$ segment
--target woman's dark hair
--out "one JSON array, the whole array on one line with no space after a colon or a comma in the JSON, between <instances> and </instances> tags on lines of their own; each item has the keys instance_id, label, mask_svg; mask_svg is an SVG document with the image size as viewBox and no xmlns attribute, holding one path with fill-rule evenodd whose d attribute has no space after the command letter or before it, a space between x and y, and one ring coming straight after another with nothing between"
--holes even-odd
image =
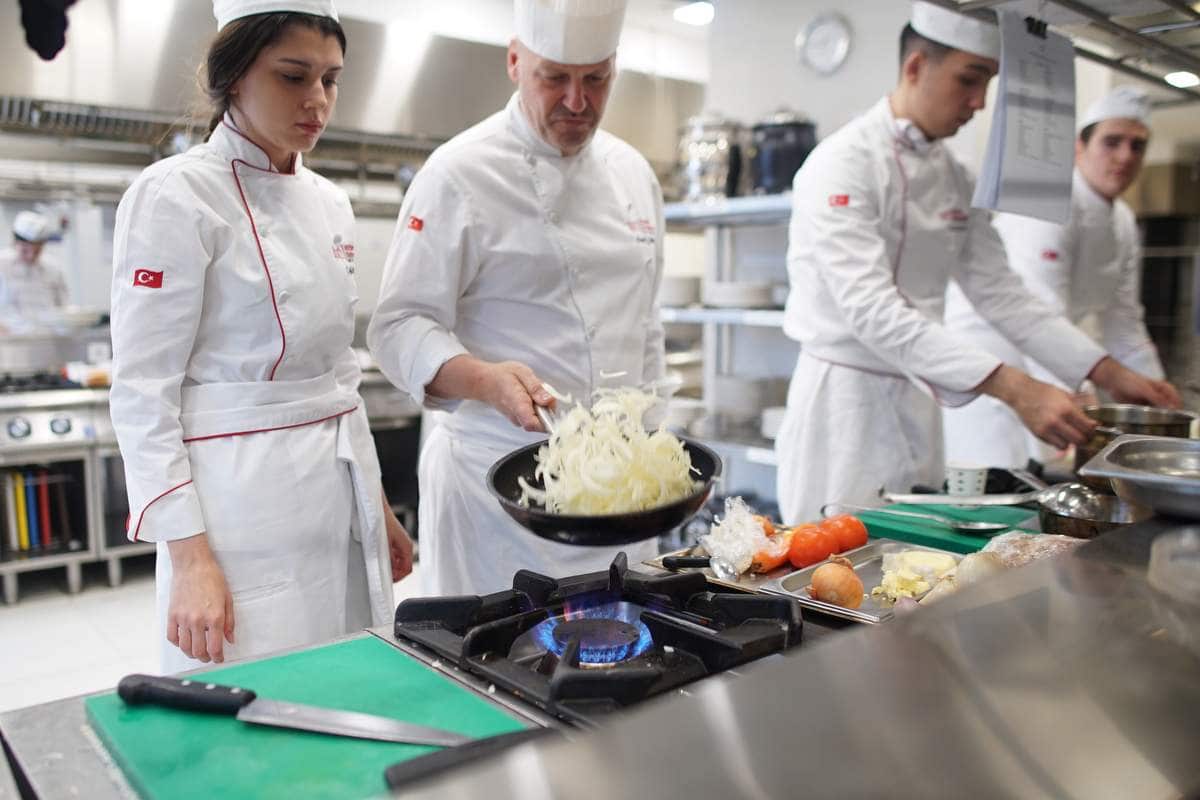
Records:
<instances>
[{"instance_id":1,"label":"woman's dark hair","mask_svg":"<svg viewBox=\"0 0 1200 800\"><path fill-rule=\"evenodd\" d=\"M340 22L324 16L288 12L258 14L234 20L219 32L209 47L202 79L202 87L212 107L212 114L208 128L209 134L214 130L230 107L231 101L230 90L250 67L263 49L278 42L290 25L301 25L337 39L344 56L346 49L346 37Z\"/></svg>"}]
</instances>

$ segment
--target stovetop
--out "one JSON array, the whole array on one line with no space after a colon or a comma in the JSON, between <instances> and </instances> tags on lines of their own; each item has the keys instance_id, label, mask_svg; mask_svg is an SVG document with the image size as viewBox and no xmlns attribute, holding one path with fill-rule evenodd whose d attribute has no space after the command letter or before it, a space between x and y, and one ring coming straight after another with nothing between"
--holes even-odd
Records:
<instances>
[{"instance_id":1,"label":"stovetop","mask_svg":"<svg viewBox=\"0 0 1200 800\"><path fill-rule=\"evenodd\" d=\"M14 375L7 373L0 375L0 394L12 394L26 392L71 389L77 389L81 386L58 374L46 372L24 375Z\"/></svg>"},{"instance_id":2,"label":"stovetop","mask_svg":"<svg viewBox=\"0 0 1200 800\"><path fill-rule=\"evenodd\" d=\"M802 628L800 605L792 598L711 592L702 573L650 575L630 570L622 552L607 571L558 579L523 570L514 575L513 589L488 595L408 599L396 609L395 637L421 645L465 670L561 719L578 724L594 723L616 710L683 685L799 644Z\"/></svg>"}]
</instances>

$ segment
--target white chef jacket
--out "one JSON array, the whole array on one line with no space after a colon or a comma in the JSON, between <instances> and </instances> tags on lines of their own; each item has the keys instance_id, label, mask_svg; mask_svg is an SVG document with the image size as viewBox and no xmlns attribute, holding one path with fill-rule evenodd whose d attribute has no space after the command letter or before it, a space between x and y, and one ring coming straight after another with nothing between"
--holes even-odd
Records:
<instances>
[{"instance_id":1,"label":"white chef jacket","mask_svg":"<svg viewBox=\"0 0 1200 800\"><path fill-rule=\"evenodd\" d=\"M32 266L20 259L15 249L8 249L0 253L0 326L15 334L34 332L39 326L38 316L41 312L61 308L67 304L68 290L62 271L43 256Z\"/></svg>"},{"instance_id":2,"label":"white chef jacket","mask_svg":"<svg viewBox=\"0 0 1200 800\"><path fill-rule=\"evenodd\" d=\"M886 96L867 112L820 143L795 176L788 256L791 289L785 312L784 332L802 345L789 393L788 411L777 440L779 497L785 523L815 518L823 502L869 502L881 487L906 490L912 481L940 483L942 475L940 425L935 404L958 405L975 399L979 386L1002 362L945 330L941 324L947 281L956 279L982 313L1024 349L1034 354L1068 384L1079 385L1105 351L1027 292L1006 264L1004 249L985 211L970 208L972 181L942 142L929 142L912 122L894 118Z\"/></svg>"},{"instance_id":3,"label":"white chef jacket","mask_svg":"<svg viewBox=\"0 0 1200 800\"><path fill-rule=\"evenodd\" d=\"M230 658L307 644L388 620L392 610L390 564L383 527L378 466L357 387L360 375L351 347L355 303L353 215L344 193L297 161L291 174L275 171L266 153L238 132L228 116L206 143L146 168L123 197L116 216L112 299L113 379L110 407L125 466L130 505L129 538L159 542L158 584L160 624L164 625L172 570L164 542L205 532L234 598L237 644L226 647ZM163 665L167 672L199 665L166 644Z\"/></svg>"},{"instance_id":4,"label":"white chef jacket","mask_svg":"<svg viewBox=\"0 0 1200 800\"><path fill-rule=\"evenodd\" d=\"M556 576L607 567L618 548L574 548L537 539L510 519L486 489L486 469L507 452L545 437L516 428L498 410L478 401L442 402L427 396L424 389L446 361L465 352L487 361L513 360L524 363L556 389L586 402L597 388L651 382L663 374L663 331L655 299L661 278L663 217L660 186L647 162L631 146L601 130L581 152L567 158L533 132L515 93L505 108L439 148L421 169L406 195L385 267L378 305L367 338L378 364L394 384L428 406L446 411L424 446L419 474L421 553L434 593L485 593L509 586L515 570L528 569ZM652 544L625 548L632 562L653 552Z\"/></svg>"},{"instance_id":5,"label":"white chef jacket","mask_svg":"<svg viewBox=\"0 0 1200 800\"><path fill-rule=\"evenodd\" d=\"M1073 172L1070 216L1066 224L1056 224L1014 214L999 214L994 223L1002 238L1012 266L1030 290L1053 309L1077 324L1091 321L1098 330L1100 344L1126 367L1157 379L1164 378L1164 370L1144 322L1144 309L1140 301L1141 249L1134 213L1123 200L1109 201L1092 188L1078 170ZM1013 411L993 398L982 398L968 407L945 410L947 458L1003 466L1023 466L1029 457L1044 458L1045 450L1023 427ZM1006 362L1043 380L1061 383L1051 371L1025 355L976 312L954 284L947 292L946 327Z\"/></svg>"}]
</instances>

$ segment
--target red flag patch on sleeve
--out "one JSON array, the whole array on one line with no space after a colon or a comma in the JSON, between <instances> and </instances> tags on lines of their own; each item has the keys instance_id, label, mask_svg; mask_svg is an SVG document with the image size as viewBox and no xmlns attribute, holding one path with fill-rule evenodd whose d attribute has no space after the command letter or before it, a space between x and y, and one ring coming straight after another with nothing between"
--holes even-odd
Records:
<instances>
[{"instance_id":1,"label":"red flag patch on sleeve","mask_svg":"<svg viewBox=\"0 0 1200 800\"><path fill-rule=\"evenodd\" d=\"M1052 261L1057 261L1059 258L1059 254L1056 250L1050 249L1046 249L1042 251L1041 256L1043 260Z\"/></svg>"},{"instance_id":2,"label":"red flag patch on sleeve","mask_svg":"<svg viewBox=\"0 0 1200 800\"><path fill-rule=\"evenodd\" d=\"M153 288L154 289L161 288L163 284L163 272L140 268L134 271L133 276L133 285L136 287Z\"/></svg>"},{"instance_id":3,"label":"red flag patch on sleeve","mask_svg":"<svg viewBox=\"0 0 1200 800\"><path fill-rule=\"evenodd\" d=\"M832 207L843 207L849 205L850 197L846 194L831 194L828 199L829 205Z\"/></svg>"},{"instance_id":4,"label":"red flag patch on sleeve","mask_svg":"<svg viewBox=\"0 0 1200 800\"><path fill-rule=\"evenodd\" d=\"M414 215L410 215L407 226L410 229L418 232L422 230L424 225L423 219Z\"/></svg>"}]
</instances>

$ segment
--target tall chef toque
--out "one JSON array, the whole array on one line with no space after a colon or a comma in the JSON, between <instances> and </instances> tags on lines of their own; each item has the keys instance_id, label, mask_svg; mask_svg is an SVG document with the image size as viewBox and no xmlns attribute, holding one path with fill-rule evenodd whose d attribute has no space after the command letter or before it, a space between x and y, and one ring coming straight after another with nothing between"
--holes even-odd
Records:
<instances>
[{"instance_id":1,"label":"tall chef toque","mask_svg":"<svg viewBox=\"0 0 1200 800\"><path fill-rule=\"evenodd\" d=\"M615 52L619 42L627 0L515 0L516 37L530 50L543 58L562 64L594 64L605 60Z\"/></svg>"},{"instance_id":2,"label":"tall chef toque","mask_svg":"<svg viewBox=\"0 0 1200 800\"><path fill-rule=\"evenodd\" d=\"M910 22L914 30L923 37L943 45L987 58L999 60L1000 56L1000 33L997 26L930 3L919 0L914 3Z\"/></svg>"},{"instance_id":3,"label":"tall chef toque","mask_svg":"<svg viewBox=\"0 0 1200 800\"><path fill-rule=\"evenodd\" d=\"M36 243L48 241L55 232L55 224L45 215L30 211L20 211L13 220L12 230L15 237L26 242Z\"/></svg>"},{"instance_id":4,"label":"tall chef toque","mask_svg":"<svg viewBox=\"0 0 1200 800\"><path fill-rule=\"evenodd\" d=\"M1150 101L1146 92L1132 86L1119 86L1092 104L1078 121L1076 126L1079 130L1099 122L1110 119L1133 119L1145 125L1149 125Z\"/></svg>"},{"instance_id":5,"label":"tall chef toque","mask_svg":"<svg viewBox=\"0 0 1200 800\"><path fill-rule=\"evenodd\" d=\"M328 17L336 21L338 17L332 0L213 0L213 11L219 31L235 20L254 15L268 13L293 12Z\"/></svg>"}]
</instances>

